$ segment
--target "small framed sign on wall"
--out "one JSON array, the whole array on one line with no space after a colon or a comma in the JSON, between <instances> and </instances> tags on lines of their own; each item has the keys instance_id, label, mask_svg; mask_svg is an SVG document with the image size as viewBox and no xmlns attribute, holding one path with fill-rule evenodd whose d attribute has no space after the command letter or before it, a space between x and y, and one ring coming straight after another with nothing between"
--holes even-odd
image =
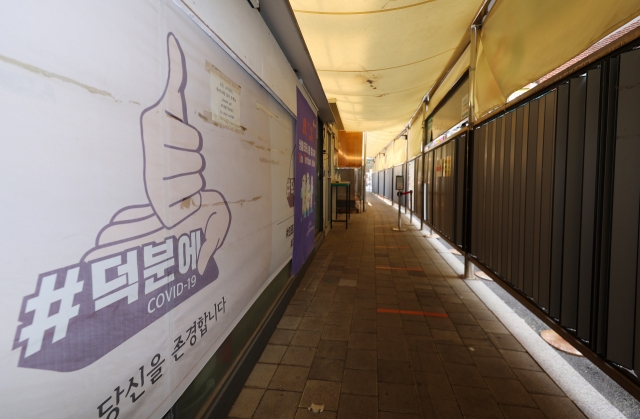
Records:
<instances>
[{"instance_id":1,"label":"small framed sign on wall","mask_svg":"<svg viewBox=\"0 0 640 419\"><path fill-rule=\"evenodd\" d=\"M396 190L404 190L404 178L401 174L400 176L396 176Z\"/></svg>"}]
</instances>

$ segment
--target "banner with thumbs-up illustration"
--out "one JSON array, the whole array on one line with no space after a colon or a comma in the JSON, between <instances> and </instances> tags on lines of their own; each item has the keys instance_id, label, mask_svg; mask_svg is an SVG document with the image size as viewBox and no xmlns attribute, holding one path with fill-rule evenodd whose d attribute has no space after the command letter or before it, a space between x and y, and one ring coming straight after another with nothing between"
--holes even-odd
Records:
<instances>
[{"instance_id":1,"label":"banner with thumbs-up illustration","mask_svg":"<svg viewBox=\"0 0 640 419\"><path fill-rule=\"evenodd\" d=\"M62 371L72 371L85 367L113 349L218 278L219 269L213 255L223 245L231 225L232 213L224 197L219 191L207 189L202 175L206 162L202 153L202 135L188 120L187 103L184 92L187 82L187 72L184 54L175 35L171 33L167 36L168 76L165 89L158 101L141 112L140 129L144 159L144 183L148 204L130 206L120 209L99 233L94 247L83 256L79 263L40 275L35 294L25 297L14 347L23 349L19 366ZM109 333L94 333L107 324L120 325ZM50 316L50 306L60 300L59 312ZM45 332L53 327L52 340L45 339Z\"/></svg>"},{"instance_id":2,"label":"banner with thumbs-up illustration","mask_svg":"<svg viewBox=\"0 0 640 419\"><path fill-rule=\"evenodd\" d=\"M41 42L48 53L28 65L0 59L0 79L10 80L12 87L0 80L0 95L12 99L13 106L1 107L0 128L14 143L6 150L13 158L0 166L2 177L32 192L19 195L20 205L6 208L2 237L7 263L0 303L4 321L0 326L0 363L5 381L14 385L2 387L3 411L10 417L159 418L174 403L276 275L290 272L294 215L290 169L296 120L171 1L160 1L151 12L144 2L121 3L86 13L87 24L95 31L92 47L76 36L58 45L35 33L18 42L29 50L29 42ZM59 20L80 4L75 3L49 12ZM49 27L47 35L61 37L74 28ZM131 37L110 33L115 26L129 32ZM128 8L133 20L113 11ZM15 90L15 86L42 90L38 93ZM79 49L73 60L65 59L73 48Z\"/></svg>"}]
</instances>

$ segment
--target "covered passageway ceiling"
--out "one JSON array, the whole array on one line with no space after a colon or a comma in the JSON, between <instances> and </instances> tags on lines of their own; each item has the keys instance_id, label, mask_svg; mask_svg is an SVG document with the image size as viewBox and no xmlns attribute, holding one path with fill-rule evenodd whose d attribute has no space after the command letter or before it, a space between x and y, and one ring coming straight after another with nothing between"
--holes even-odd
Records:
<instances>
[{"instance_id":1,"label":"covered passageway ceiling","mask_svg":"<svg viewBox=\"0 0 640 419\"><path fill-rule=\"evenodd\" d=\"M444 69L483 2L478 0L289 0L327 96L336 99L345 130L367 132L367 157L373 157L396 137L411 118L421 101Z\"/></svg>"},{"instance_id":2,"label":"covered passageway ceiling","mask_svg":"<svg viewBox=\"0 0 640 419\"><path fill-rule=\"evenodd\" d=\"M609 34L640 16L640 0L617 0L611 1L585 0L497 0L483 23L480 38L476 68L476 116L481 117L503 106L511 94L566 63Z\"/></svg>"}]
</instances>

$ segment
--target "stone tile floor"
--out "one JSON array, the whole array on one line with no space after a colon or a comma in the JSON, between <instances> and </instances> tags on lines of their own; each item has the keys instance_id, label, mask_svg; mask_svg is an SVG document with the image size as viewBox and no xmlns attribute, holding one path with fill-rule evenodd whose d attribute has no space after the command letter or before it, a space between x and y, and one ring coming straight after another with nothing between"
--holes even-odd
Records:
<instances>
[{"instance_id":1,"label":"stone tile floor","mask_svg":"<svg viewBox=\"0 0 640 419\"><path fill-rule=\"evenodd\" d=\"M348 231L343 224L335 224L316 255L283 317L230 412L229 418L264 419L357 419L361 418L400 419L441 418L584 418L582 413L459 277L424 237L424 233L411 225L403 234L391 231L397 221L397 211L377 198L370 197L366 213L352 215ZM311 403L324 406L324 411L318 415L307 410Z\"/></svg>"}]
</instances>

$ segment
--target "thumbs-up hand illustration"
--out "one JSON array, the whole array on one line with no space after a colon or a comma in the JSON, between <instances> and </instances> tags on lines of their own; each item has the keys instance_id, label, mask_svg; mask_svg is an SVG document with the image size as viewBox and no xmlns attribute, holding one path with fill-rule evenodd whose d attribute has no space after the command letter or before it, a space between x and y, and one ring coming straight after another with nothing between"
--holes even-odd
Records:
<instances>
[{"instance_id":1,"label":"thumbs-up hand illustration","mask_svg":"<svg viewBox=\"0 0 640 419\"><path fill-rule=\"evenodd\" d=\"M94 247L87 251L79 262L39 275L35 293L24 297L13 349L22 348L19 366L59 371L74 371L89 365L106 354L217 279L219 272L214 256L222 246L230 228L231 212L223 194L207 188L203 173L206 163L202 153L203 139L201 133L189 123L185 94L187 72L185 56L176 37L170 32L167 37L168 76L164 90L157 101L140 114L140 137L143 149L143 178L147 202L119 209L97 235ZM58 310L51 310L57 303Z\"/></svg>"},{"instance_id":2,"label":"thumbs-up hand illustration","mask_svg":"<svg viewBox=\"0 0 640 419\"><path fill-rule=\"evenodd\" d=\"M165 89L158 101L141 113L140 121L141 135L144 154L144 182L148 204L126 207L116 212L109 224L100 231L96 240L96 246L88 252L83 259L87 262L152 241L160 242L167 236L177 237L200 228L204 233L205 239L199 251L197 263L198 271L202 274L211 258L222 245L230 227L231 213L224 196L218 191L205 189L206 185L202 173L207 163L200 152L202 148L202 134L194 127L189 125L185 90L187 83L186 61L179 42L171 32L167 38L168 76Z\"/></svg>"},{"instance_id":3,"label":"thumbs-up hand illustration","mask_svg":"<svg viewBox=\"0 0 640 419\"><path fill-rule=\"evenodd\" d=\"M201 205L201 191L204 185L203 170L205 166L204 158L200 153L202 146L202 137L196 129L188 124L186 99L184 95L187 79L185 60L176 38L170 35L168 39L169 69L167 85L161 98L152 106L144 110L141 116L141 133L145 156L144 173L145 189L151 205L164 228L172 228L199 209ZM186 208L179 204L191 198L193 204Z\"/></svg>"}]
</instances>

